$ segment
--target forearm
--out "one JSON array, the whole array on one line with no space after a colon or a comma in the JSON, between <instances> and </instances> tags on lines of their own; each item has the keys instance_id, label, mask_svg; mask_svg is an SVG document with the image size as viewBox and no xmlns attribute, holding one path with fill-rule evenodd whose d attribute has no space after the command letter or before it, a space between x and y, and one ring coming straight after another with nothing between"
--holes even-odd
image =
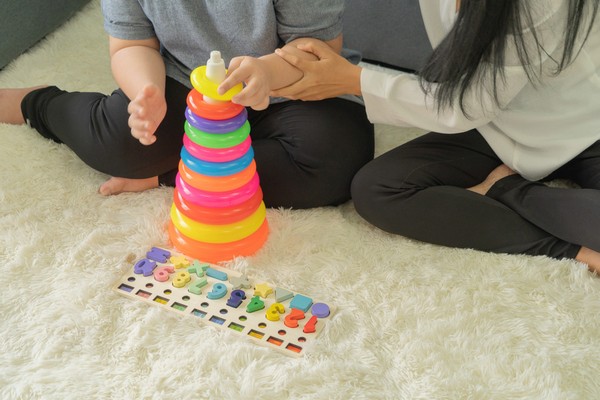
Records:
<instances>
[{"instance_id":1,"label":"forearm","mask_svg":"<svg viewBox=\"0 0 600 400\"><path fill-rule=\"evenodd\" d=\"M259 58L264 61L269 71L270 83L270 90L276 90L288 86L300 80L303 76L303 72L287 62L275 54L270 54ZM306 42L306 39L296 39L283 46L282 49L304 60L311 61L317 60L316 56L298 49L297 46ZM330 41L324 42L338 54L341 52L342 42L342 35Z\"/></svg>"},{"instance_id":2,"label":"forearm","mask_svg":"<svg viewBox=\"0 0 600 400\"><path fill-rule=\"evenodd\" d=\"M312 100L320 100L347 94L361 95L361 78L362 68L349 62L330 47L321 42L308 40L305 44L299 44L298 49L314 57L314 61L303 58L284 49L275 52L279 57L303 72L303 77L299 81L281 89L272 91L272 95L293 99Z\"/></svg>"}]
</instances>

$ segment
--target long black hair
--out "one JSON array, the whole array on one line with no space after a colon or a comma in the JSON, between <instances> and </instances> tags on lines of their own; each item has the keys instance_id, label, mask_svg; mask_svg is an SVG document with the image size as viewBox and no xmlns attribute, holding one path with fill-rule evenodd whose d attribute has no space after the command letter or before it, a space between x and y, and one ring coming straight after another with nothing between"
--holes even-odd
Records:
<instances>
[{"instance_id":1,"label":"long black hair","mask_svg":"<svg viewBox=\"0 0 600 400\"><path fill-rule=\"evenodd\" d=\"M463 113L468 116L464 103L465 94L472 86L482 82L490 73L493 78L491 93L498 106L498 87L504 80L504 66L506 49L510 44L506 38L512 35L519 60L531 82L536 83L541 72L535 68L535 58L546 54L533 27L530 2L546 0L462 0L455 23L452 29L435 50L419 74L422 88L429 94L433 94L436 101L438 111L445 107L458 105ZM569 8L561 59L556 60L556 74L567 67L577 55L580 49L575 47L580 36L587 39L597 14L600 0L568 0ZM524 41L522 30L524 26L530 27L536 45L533 49L536 53L532 55L532 46ZM591 12L591 17L587 23L582 22L587 12ZM592 10L586 11L588 4Z\"/></svg>"}]
</instances>

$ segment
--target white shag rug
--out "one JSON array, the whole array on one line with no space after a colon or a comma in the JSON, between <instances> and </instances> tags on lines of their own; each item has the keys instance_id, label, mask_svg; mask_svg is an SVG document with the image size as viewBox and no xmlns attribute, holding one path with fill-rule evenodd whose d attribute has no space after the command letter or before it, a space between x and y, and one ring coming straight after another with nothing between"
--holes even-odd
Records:
<instances>
[{"instance_id":1,"label":"white shag rug","mask_svg":"<svg viewBox=\"0 0 600 400\"><path fill-rule=\"evenodd\" d=\"M68 148L49 142L25 126L0 125L0 399L515 399L600 399L599 371L600 362L600 280L576 262L537 257L486 254L477 251L442 248L383 233L359 218L350 202L339 207L308 210L267 210L272 234L258 255L232 263L230 268L248 272L250 276L326 301L337 308L314 347L303 358L292 358L199 321L119 296L111 290L113 284L131 265L128 260L143 257L151 246L168 244L165 228L173 189L161 188L144 193L102 197L96 190L107 177L86 167ZM0 87L19 87L50 83L72 90L109 92L115 87L109 72L106 38L102 28L99 0L95 0L65 25L0 72ZM418 131L377 126L377 153L418 135Z\"/></svg>"}]
</instances>

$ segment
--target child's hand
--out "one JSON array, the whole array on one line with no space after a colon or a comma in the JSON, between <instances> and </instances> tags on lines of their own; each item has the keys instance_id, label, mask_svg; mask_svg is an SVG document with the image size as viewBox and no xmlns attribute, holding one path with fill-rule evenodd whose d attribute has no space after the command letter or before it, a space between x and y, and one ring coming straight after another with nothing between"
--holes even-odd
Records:
<instances>
[{"instance_id":1,"label":"child's hand","mask_svg":"<svg viewBox=\"0 0 600 400\"><path fill-rule=\"evenodd\" d=\"M221 83L218 89L219 94L222 94L240 82L244 82L245 86L243 90L232 98L232 102L246 106L258 110L262 110L268 107L269 103L270 82L268 69L264 61L259 59L247 56L233 58L229 65L227 78Z\"/></svg>"},{"instance_id":2,"label":"child's hand","mask_svg":"<svg viewBox=\"0 0 600 400\"><path fill-rule=\"evenodd\" d=\"M141 144L150 145L156 141L156 137L154 133L166 115L167 105L164 96L159 88L154 84L147 84L128 105L128 111L130 115L128 122L132 136L139 140Z\"/></svg>"}]
</instances>

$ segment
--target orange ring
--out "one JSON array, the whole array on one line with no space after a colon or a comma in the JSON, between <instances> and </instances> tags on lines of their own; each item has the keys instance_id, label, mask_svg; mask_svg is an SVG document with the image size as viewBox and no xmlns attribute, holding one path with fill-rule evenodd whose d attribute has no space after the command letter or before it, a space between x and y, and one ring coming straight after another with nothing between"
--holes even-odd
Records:
<instances>
[{"instance_id":1,"label":"orange ring","mask_svg":"<svg viewBox=\"0 0 600 400\"><path fill-rule=\"evenodd\" d=\"M193 88L187 96L187 105L193 113L203 118L213 120L223 120L232 118L241 113L244 106L230 102L212 104L205 101L202 94Z\"/></svg>"},{"instance_id":2,"label":"orange ring","mask_svg":"<svg viewBox=\"0 0 600 400\"><path fill-rule=\"evenodd\" d=\"M253 159L247 167L241 171L232 175L220 176L210 176L197 173L189 168L180 159L179 168L179 172L182 179L191 186L198 189L213 192L223 192L236 189L248 183L253 177L256 172L256 164Z\"/></svg>"},{"instance_id":3,"label":"orange ring","mask_svg":"<svg viewBox=\"0 0 600 400\"><path fill-rule=\"evenodd\" d=\"M196 241L185 236L175 228L172 222L169 222L168 231L171 242L176 249L188 257L194 259L205 262L216 263L223 261L228 261L237 256L249 256L253 254L261 248L268 237L269 230L266 218L257 231L245 238L234 242L214 244L215 243L207 243Z\"/></svg>"},{"instance_id":4,"label":"orange ring","mask_svg":"<svg viewBox=\"0 0 600 400\"><path fill-rule=\"evenodd\" d=\"M254 195L245 202L235 206L215 208L200 206L186 200L175 187L173 194L175 206L179 209L181 213L196 221L208 224L229 224L246 218L255 212L262 202L263 198L263 194L260 186Z\"/></svg>"}]
</instances>

